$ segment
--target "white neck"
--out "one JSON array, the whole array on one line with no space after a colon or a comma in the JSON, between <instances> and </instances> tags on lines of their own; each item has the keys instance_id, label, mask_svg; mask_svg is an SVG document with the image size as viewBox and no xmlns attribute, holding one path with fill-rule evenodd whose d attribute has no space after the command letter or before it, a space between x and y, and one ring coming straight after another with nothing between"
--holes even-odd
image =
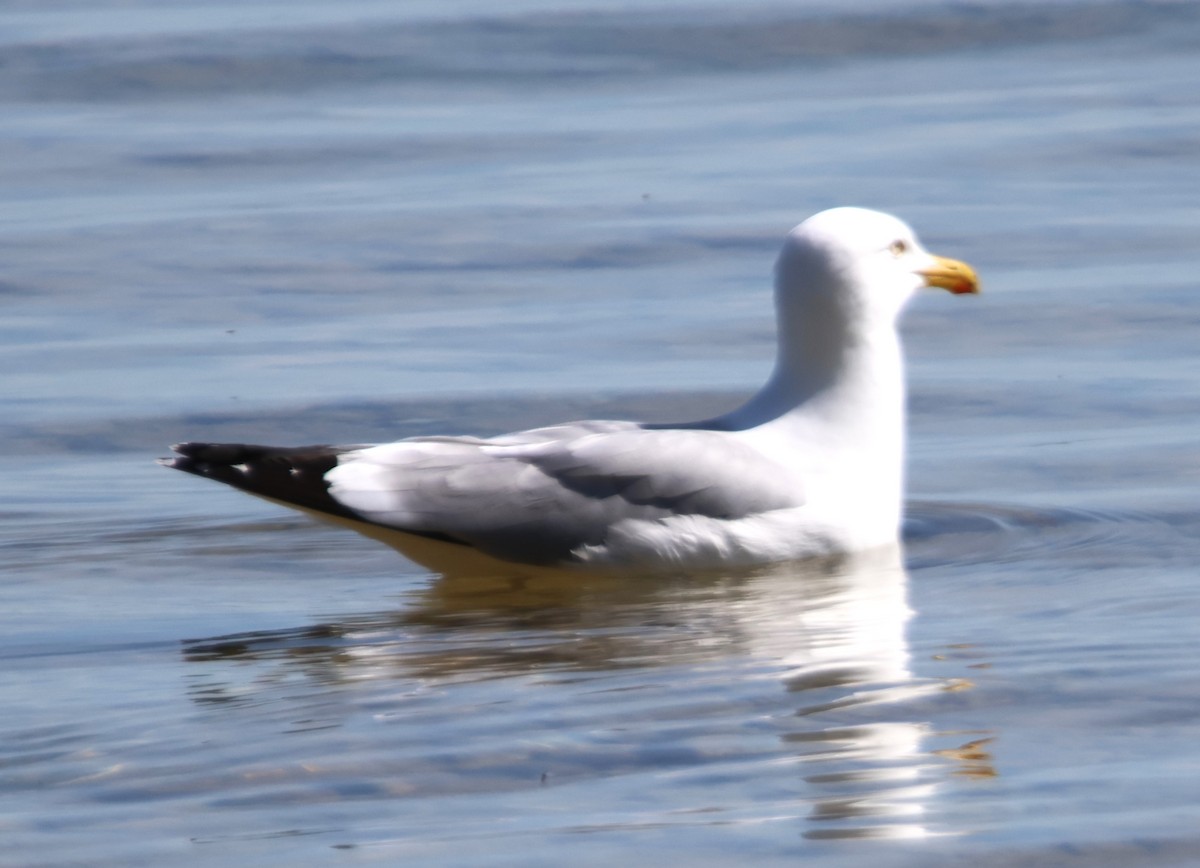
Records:
<instances>
[{"instance_id":1,"label":"white neck","mask_svg":"<svg viewBox=\"0 0 1200 868\"><path fill-rule=\"evenodd\" d=\"M900 520L903 484L905 398L902 351L894 325L889 322L860 331L846 326L859 320L827 310L813 316L813 298L807 298L807 317L780 316L781 331L775 371L763 389L739 409L715 421L715 426L736 432L803 480L806 498L823 501L831 511L871 511L871 515L856 515L859 525L872 525L871 533L893 539ZM860 497L865 490L877 493L869 503Z\"/></svg>"},{"instance_id":2,"label":"white neck","mask_svg":"<svg viewBox=\"0 0 1200 868\"><path fill-rule=\"evenodd\" d=\"M722 427L739 430L794 424L799 420L812 431L825 429L834 442L867 438L876 443L883 436L902 433L904 421L904 383L902 354L898 337L893 329L880 329L841 347L839 352L829 352L836 340L789 342L780 346L774 372L762 389L743 406L722 418Z\"/></svg>"}]
</instances>

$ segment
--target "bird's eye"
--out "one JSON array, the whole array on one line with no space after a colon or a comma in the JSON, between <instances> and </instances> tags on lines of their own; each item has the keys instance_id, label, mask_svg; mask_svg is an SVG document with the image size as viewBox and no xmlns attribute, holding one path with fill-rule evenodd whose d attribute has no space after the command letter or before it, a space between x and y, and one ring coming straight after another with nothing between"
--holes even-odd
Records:
<instances>
[{"instance_id":1,"label":"bird's eye","mask_svg":"<svg viewBox=\"0 0 1200 868\"><path fill-rule=\"evenodd\" d=\"M892 242L889 246L889 250L893 255L897 257L901 256L907 252L909 248L907 242L901 239L899 239Z\"/></svg>"}]
</instances>

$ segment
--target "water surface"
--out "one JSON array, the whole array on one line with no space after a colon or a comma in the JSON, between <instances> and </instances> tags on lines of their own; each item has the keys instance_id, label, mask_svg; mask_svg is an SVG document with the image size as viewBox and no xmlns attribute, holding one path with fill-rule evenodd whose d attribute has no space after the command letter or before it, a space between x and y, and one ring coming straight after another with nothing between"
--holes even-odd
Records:
<instances>
[{"instance_id":1,"label":"water surface","mask_svg":"<svg viewBox=\"0 0 1200 868\"><path fill-rule=\"evenodd\" d=\"M1200 857L1193 819L1200 738L1196 700L1198 416L1195 280L1200 231L1194 186L1200 130L1195 67L1200 15L1192 4L1146 2L797 4L564 2L392 4L356 0L340 4L14 3L3 12L0 135L0 431L5 498L0 545L0 830L11 865L334 863L343 860L459 865L688 864L1190 865ZM905 322L911 388L910 503L904 551L730 575L610 579L433 576L379 545L152 464L178 439L336 443L436 432L490 432L578 417L699 418L737 403L771 365L770 265L783 233L810 213L838 203L886 208L913 222L930 248L974 263L985 281L981 298L922 297Z\"/></svg>"}]
</instances>

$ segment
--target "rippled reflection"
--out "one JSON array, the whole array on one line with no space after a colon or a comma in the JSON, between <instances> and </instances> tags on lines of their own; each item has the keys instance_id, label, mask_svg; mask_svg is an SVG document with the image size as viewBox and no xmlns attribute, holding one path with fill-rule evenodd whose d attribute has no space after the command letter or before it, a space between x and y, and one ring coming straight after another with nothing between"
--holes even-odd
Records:
<instances>
[{"instance_id":1,"label":"rippled reflection","mask_svg":"<svg viewBox=\"0 0 1200 868\"><path fill-rule=\"evenodd\" d=\"M928 806L935 791L954 775L991 776L988 734L964 734L961 746L932 748L930 740L941 735L924 719L906 714L924 699L969 684L913 677L905 631L911 614L900 552L895 549L864 556L788 565L741 574L646 578L547 573L442 577L413 594L401 610L358 615L289 630L226 636L186 642L185 658L209 669L192 684L193 699L209 707L249 705L302 706L308 727L337 726L363 708L328 699L347 685L388 684L391 704L402 709L407 689L445 705L444 715L479 704L470 691L497 679L519 679L556 692L537 694L540 711L556 703L578 715L579 683L610 694L603 716L577 719L589 731L637 732L638 721L679 720L674 739L705 741L722 731L721 758L737 755L736 729L764 719L778 732L778 755L768 762L795 764L796 814L808 819L808 838L926 836ZM663 746L648 743L603 770L608 774L636 770ZM493 738L510 725L513 742L535 738L537 723L517 712L515 722L497 723ZM452 731L428 733L431 742L456 737ZM510 703L527 697L514 686ZM704 751L695 748L696 762L708 761ZM231 661L258 665L225 667Z\"/></svg>"}]
</instances>

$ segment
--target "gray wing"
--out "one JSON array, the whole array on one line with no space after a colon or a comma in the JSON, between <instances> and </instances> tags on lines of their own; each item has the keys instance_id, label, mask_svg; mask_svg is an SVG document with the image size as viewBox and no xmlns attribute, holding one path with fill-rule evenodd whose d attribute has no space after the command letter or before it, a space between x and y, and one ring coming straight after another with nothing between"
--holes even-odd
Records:
<instances>
[{"instance_id":1,"label":"gray wing","mask_svg":"<svg viewBox=\"0 0 1200 868\"><path fill-rule=\"evenodd\" d=\"M418 438L341 454L338 466L326 475L332 498L375 524L457 540L500 558L531 563L563 562L582 546L602 544L614 523L632 519L654 521L684 514L730 520L803 503L802 495L789 473L729 433L708 430L646 429L631 423L588 422L535 430L488 440L468 438Z\"/></svg>"}]
</instances>

